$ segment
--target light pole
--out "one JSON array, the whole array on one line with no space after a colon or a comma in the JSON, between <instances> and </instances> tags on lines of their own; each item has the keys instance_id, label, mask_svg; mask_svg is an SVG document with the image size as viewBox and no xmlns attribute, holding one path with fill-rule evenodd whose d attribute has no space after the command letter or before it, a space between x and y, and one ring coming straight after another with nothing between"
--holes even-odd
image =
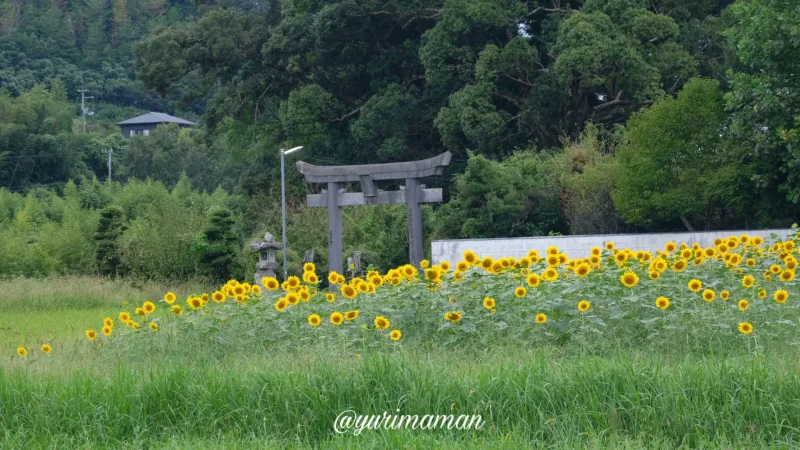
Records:
<instances>
[{"instance_id":1,"label":"light pole","mask_svg":"<svg viewBox=\"0 0 800 450\"><path fill-rule=\"evenodd\" d=\"M281 183L282 205L282 223L283 265L284 281L288 278L287 255L286 217L285 181L285 168L284 157L286 155L304 148L301 145L285 151L282 148L280 152L281 156Z\"/></svg>"}]
</instances>

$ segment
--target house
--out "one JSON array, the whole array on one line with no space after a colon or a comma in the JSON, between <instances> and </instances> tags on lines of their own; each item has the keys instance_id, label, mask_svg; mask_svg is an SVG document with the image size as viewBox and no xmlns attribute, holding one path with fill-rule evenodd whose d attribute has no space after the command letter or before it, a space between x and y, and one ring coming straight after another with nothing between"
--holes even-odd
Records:
<instances>
[{"instance_id":1,"label":"house","mask_svg":"<svg viewBox=\"0 0 800 450\"><path fill-rule=\"evenodd\" d=\"M196 125L193 122L163 113L155 112L151 112L117 123L121 128L121 132L126 139L135 136L148 136L158 125L163 124L175 123L180 127L190 127Z\"/></svg>"}]
</instances>

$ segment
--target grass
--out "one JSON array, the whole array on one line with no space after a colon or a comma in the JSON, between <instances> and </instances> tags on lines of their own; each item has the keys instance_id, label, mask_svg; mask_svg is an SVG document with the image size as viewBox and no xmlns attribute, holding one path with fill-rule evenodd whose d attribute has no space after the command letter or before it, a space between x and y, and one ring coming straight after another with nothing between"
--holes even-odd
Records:
<instances>
[{"instance_id":1,"label":"grass","mask_svg":"<svg viewBox=\"0 0 800 450\"><path fill-rule=\"evenodd\" d=\"M356 445L462 448L466 446L575 448L584 446L641 448L795 446L800 439L800 368L796 357L735 354L716 358L619 352L602 355L582 354L555 348L528 350L504 348L468 353L422 354L410 351L356 355L314 348L300 356L288 354L236 354L223 359L210 359L180 351L120 362L109 352L60 357L54 362L39 357L0 371L0 440L4 446L36 447L98 445L108 447L165 445L179 448L199 445L219 447L261 445L279 447L350 447ZM483 431L366 431L361 436L337 435L332 431L333 418L348 408L367 415L399 409L406 414L481 414L486 422Z\"/></svg>"},{"instance_id":2,"label":"grass","mask_svg":"<svg viewBox=\"0 0 800 450\"><path fill-rule=\"evenodd\" d=\"M19 278L0 281L0 354L8 354L21 345L36 348L43 342L66 343L83 338L84 331L89 328L99 328L98 319L107 316L116 317L124 302L139 303L144 299L160 299L169 289L182 296L209 289L199 282L178 284L101 279L90 277L58 277L42 279Z\"/></svg>"},{"instance_id":3,"label":"grass","mask_svg":"<svg viewBox=\"0 0 800 450\"><path fill-rule=\"evenodd\" d=\"M0 281L0 314L2 318L0 372L0 448L354 448L630 448L795 448L800 443L800 354L795 347L772 342L757 352L737 340L701 348L661 343L655 352L651 343L634 342L532 346L523 340L472 342L467 345L398 345L376 348L321 343L305 345L301 350L271 345L237 346L191 335L141 333L108 341L101 350L83 338L83 330L105 316L116 314L124 301L139 303L145 298L161 298L167 286L80 278ZM481 414L486 424L481 431L368 430L358 436L333 433L333 420L347 408L367 415L399 410L403 414ZM180 297L205 290L193 283L176 287L170 286ZM45 338L52 341L54 353L43 356L33 344ZM23 360L13 354L20 341L26 342L32 354Z\"/></svg>"}]
</instances>

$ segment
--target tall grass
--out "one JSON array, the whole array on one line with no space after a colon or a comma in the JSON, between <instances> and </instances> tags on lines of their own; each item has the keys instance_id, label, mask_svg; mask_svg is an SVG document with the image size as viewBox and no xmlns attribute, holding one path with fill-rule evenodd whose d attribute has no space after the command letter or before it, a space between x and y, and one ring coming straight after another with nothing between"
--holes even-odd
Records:
<instances>
[{"instance_id":1,"label":"tall grass","mask_svg":"<svg viewBox=\"0 0 800 450\"><path fill-rule=\"evenodd\" d=\"M800 364L797 359L739 353L717 358L618 352L595 356L549 348L534 350L504 349L437 354L398 351L358 354L312 350L299 354L240 354L213 360L188 349L175 348L171 351L117 363L121 355L88 352L74 358L43 362L42 357L8 365L0 374L0 446L145 446L168 443L178 448L199 445L300 447L404 446L460 448L467 446L534 447L626 446L630 448L700 447L749 448L774 445L795 446L800 439ZM349 408L366 415L400 410L403 414L481 414L486 423L482 431L437 430L367 431L359 436L334 434L332 426L336 415Z\"/></svg>"}]
</instances>

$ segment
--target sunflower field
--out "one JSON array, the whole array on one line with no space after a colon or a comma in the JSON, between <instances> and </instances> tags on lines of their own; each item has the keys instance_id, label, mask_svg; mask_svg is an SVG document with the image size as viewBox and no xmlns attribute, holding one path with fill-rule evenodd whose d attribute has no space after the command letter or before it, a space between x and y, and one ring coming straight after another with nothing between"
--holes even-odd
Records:
<instances>
[{"instance_id":1,"label":"sunflower field","mask_svg":"<svg viewBox=\"0 0 800 450\"><path fill-rule=\"evenodd\" d=\"M148 300L122 309L116 317L98 318L98 328L85 330L85 337L100 347L106 343L134 342L139 346L138 336L145 334L156 340L165 334L211 340L222 346L256 345L289 347L322 342L337 346L374 347L420 344L451 345L492 340L527 345L545 344L640 343L704 347L710 342L735 341L754 348L770 341L794 345L800 312L795 277L799 236L765 237L742 235L716 240L714 246L704 248L697 244L668 242L656 253L616 248L612 241L591 250L590 254L573 257L552 246L543 255L532 249L526 257L494 259L466 251L461 261L432 264L422 260L420 271L408 264L382 273L370 269L365 276L348 279L332 271L322 279L311 263L305 265L302 277L291 276L284 282L265 276L260 286L231 280L214 292L191 294L183 301L170 291L157 301ZM19 347L19 357L26 357L30 349ZM47 354L53 349L48 346L40 349Z\"/></svg>"}]
</instances>

